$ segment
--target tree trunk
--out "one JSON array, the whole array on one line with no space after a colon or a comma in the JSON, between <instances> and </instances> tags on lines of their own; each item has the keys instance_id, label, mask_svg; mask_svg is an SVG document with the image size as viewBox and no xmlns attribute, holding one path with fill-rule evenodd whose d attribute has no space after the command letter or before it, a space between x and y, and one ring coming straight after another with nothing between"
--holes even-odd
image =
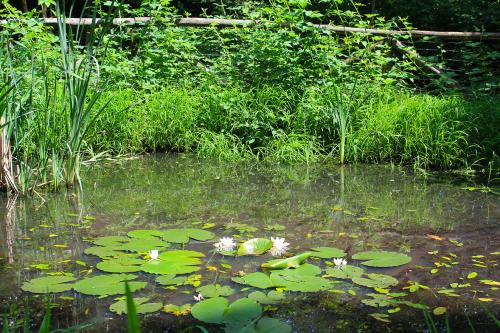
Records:
<instances>
[{"instance_id":1,"label":"tree trunk","mask_svg":"<svg viewBox=\"0 0 500 333\"><path fill-rule=\"evenodd\" d=\"M28 7L27 2L26 0L21 0L22 11L26 13L27 12L29 11Z\"/></svg>"}]
</instances>

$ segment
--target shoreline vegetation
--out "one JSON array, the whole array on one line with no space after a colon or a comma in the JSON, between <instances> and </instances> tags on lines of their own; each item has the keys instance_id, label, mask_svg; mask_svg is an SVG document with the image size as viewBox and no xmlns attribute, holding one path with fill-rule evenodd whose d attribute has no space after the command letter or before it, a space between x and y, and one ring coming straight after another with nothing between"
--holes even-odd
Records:
<instances>
[{"instance_id":1,"label":"shoreline vegetation","mask_svg":"<svg viewBox=\"0 0 500 333\"><path fill-rule=\"evenodd\" d=\"M452 77L436 76L425 72L412 56L418 48L409 41L403 40L409 49L402 53L395 52L392 41L369 34L336 35L318 28L319 23L338 23L360 28L391 29L413 29L405 19L364 14L357 10L325 9L310 9L307 1L257 6L251 10L251 17L260 21L259 26L221 29L214 28L180 28L171 23L178 13L167 3L145 3L134 8L124 3L113 2L91 7L84 14L93 17L91 26L65 26L65 17L74 17L73 9L55 2L52 13L58 20L57 28L45 26L37 19L38 11L23 12L8 4L1 14L7 19L0 32L0 115L2 119L2 155L11 157L2 161L3 188L28 193L42 187L52 190L80 183L79 166L87 160L97 161L104 155L113 156L161 152L179 152L232 161L251 159L279 163L308 163L328 159L341 163L394 163L422 170L464 170L496 176L500 171L500 110L497 90L500 85L494 64L500 57L500 53L487 43L467 41L441 45L460 55L461 73ZM155 23L137 27L111 25L112 19L118 17L152 16ZM433 62L433 68L447 68L448 62Z\"/></svg>"}]
</instances>

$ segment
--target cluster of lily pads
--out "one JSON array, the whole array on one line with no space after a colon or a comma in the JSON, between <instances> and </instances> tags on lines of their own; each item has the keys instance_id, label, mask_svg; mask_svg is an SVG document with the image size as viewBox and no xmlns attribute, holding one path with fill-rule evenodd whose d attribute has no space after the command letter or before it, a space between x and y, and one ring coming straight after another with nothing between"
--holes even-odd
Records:
<instances>
[{"instance_id":1,"label":"cluster of lily pads","mask_svg":"<svg viewBox=\"0 0 500 333\"><path fill-rule=\"evenodd\" d=\"M233 282L246 286L240 291L246 291L253 287L261 290L252 290L247 296L230 303L227 298L236 292L230 285L213 284L201 285L201 275L191 274L203 268L202 263L205 253L183 249L192 240L204 243L215 238L214 233L204 229L185 228L165 230L134 230L123 236L105 236L90 240L92 246L85 249L84 253L101 258L95 267L103 273L78 279L73 276L46 276L33 279L24 283L21 289L34 293L57 293L72 290L84 294L102 297L123 295L125 280L129 284L131 292L145 288L148 282L138 281L139 276L131 273L143 272L156 275L155 282L173 291L180 286L192 286L196 287L195 304L182 305L155 303L144 297L134 299L139 313L150 313L160 310L177 315L191 314L197 319L207 323L224 324L227 332L290 332L290 326L275 319L263 316L263 305L277 304L285 298L285 292L315 292L331 290L340 280L376 290L387 290L386 294L367 302L380 304L399 295L390 293L389 289L398 284L398 280L391 276L377 273L368 273L363 267L347 264L347 252L333 247L316 247L297 255L265 261L261 265L261 271L248 273L242 272L231 278ZM233 238L223 237L214 246L215 252L225 256L259 256L268 253L276 257L281 257L288 253L289 245L283 238L254 238L237 244ZM360 261L361 266L382 268L399 266L411 262L411 257L401 253L385 251L368 251L355 254L350 259ZM126 304L123 296L110 306L110 310L119 314L126 313ZM306 261L311 258L321 266ZM176 243L178 248L171 249Z\"/></svg>"}]
</instances>

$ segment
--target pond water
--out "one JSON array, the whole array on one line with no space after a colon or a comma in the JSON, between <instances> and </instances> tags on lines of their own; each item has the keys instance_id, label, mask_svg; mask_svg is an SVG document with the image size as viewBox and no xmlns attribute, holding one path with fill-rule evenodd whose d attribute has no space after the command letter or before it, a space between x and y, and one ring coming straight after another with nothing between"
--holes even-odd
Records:
<instances>
[{"instance_id":1,"label":"pond water","mask_svg":"<svg viewBox=\"0 0 500 333\"><path fill-rule=\"evenodd\" d=\"M214 243L221 237L234 237L243 241L256 237L284 237L289 244L288 255L296 255L320 246L337 248L346 251L348 264L365 268L366 273L383 273L397 278L399 284L390 288L391 294L404 292L408 295L394 297L388 306L376 307L364 300L374 298L369 294L387 295L387 288L372 289L344 280L332 280L331 287L319 292L292 292L282 289L284 298L275 305L261 305L265 315L290 326L294 332L399 332L430 331L421 306L427 306L437 331L442 331L448 324L454 332L487 332L497 330L494 317L499 318L500 199L497 195L464 189L471 181L443 175L417 175L400 167L363 165L341 167L323 164L286 166L257 163L225 163L180 156L151 156L100 167L94 166L84 171L83 191L29 198L1 199L3 221L0 232L0 311L6 313L11 326L25 317L28 309L32 331L41 324L47 298L52 302L53 329L92 323L87 332L125 331L126 316L115 314L108 308L120 295L105 297L87 296L73 290L45 295L32 294L21 289L22 284L36 277L73 275L77 279L99 275L99 258L84 252L98 236L126 236L129 231L148 229L196 228L213 232L217 237L207 241L192 240L184 245L172 244L170 248L193 250L206 254L192 284L165 287L155 282L156 275L138 272L138 280L148 282L146 287L134 293L134 297L147 297L152 302L177 305L194 304L195 286L215 283L230 286L236 292L228 297L230 303L259 289L233 282L232 278L261 270L260 264L271 259L271 255L231 257L214 253ZM178 316L162 311L140 316L144 332L200 332L197 324L213 332L224 331L224 326L200 322L188 314ZM352 254L370 250L384 250L407 254L413 259L409 264L385 268L370 268L351 258ZM310 257L307 262L326 270L333 265L331 261ZM445 307L446 314L433 313L434 309Z\"/></svg>"}]
</instances>

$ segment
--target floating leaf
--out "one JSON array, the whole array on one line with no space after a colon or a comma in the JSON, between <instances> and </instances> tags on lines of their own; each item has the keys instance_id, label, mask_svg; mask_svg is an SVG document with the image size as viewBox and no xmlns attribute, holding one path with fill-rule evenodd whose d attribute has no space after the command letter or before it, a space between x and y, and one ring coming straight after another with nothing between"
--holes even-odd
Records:
<instances>
[{"instance_id":1,"label":"floating leaf","mask_svg":"<svg viewBox=\"0 0 500 333\"><path fill-rule=\"evenodd\" d=\"M84 251L85 254L93 255L98 257L102 259L118 258L118 257L126 255L125 253L119 251L114 247L94 246L92 247L86 248Z\"/></svg>"},{"instance_id":2,"label":"floating leaf","mask_svg":"<svg viewBox=\"0 0 500 333\"><path fill-rule=\"evenodd\" d=\"M480 282L487 285L496 286L500 286L500 282L499 281L489 280L483 279L485 280L479 280L479 282Z\"/></svg>"},{"instance_id":3,"label":"floating leaf","mask_svg":"<svg viewBox=\"0 0 500 333\"><path fill-rule=\"evenodd\" d=\"M262 317L257 323L253 329L253 331L244 331L250 333L250 332L261 333L290 333L292 330L291 326L287 324L282 322L279 320L267 317Z\"/></svg>"},{"instance_id":4,"label":"floating leaf","mask_svg":"<svg viewBox=\"0 0 500 333\"><path fill-rule=\"evenodd\" d=\"M148 252L155 249L160 250L167 248L170 245L166 242L162 241L158 239L133 239L126 243L124 243L120 249L124 251L137 252Z\"/></svg>"},{"instance_id":5,"label":"floating leaf","mask_svg":"<svg viewBox=\"0 0 500 333\"><path fill-rule=\"evenodd\" d=\"M358 253L352 256L352 259L359 260L367 260L361 263L364 265L371 267L391 267L400 266L408 263L411 261L411 257L401 253L385 251L368 251L364 252Z\"/></svg>"},{"instance_id":6,"label":"floating leaf","mask_svg":"<svg viewBox=\"0 0 500 333\"><path fill-rule=\"evenodd\" d=\"M263 289L265 289L273 287L274 285L269 276L264 273L260 272L255 272L243 276L241 277L236 277L232 279L235 282L242 284L244 284Z\"/></svg>"},{"instance_id":7,"label":"floating leaf","mask_svg":"<svg viewBox=\"0 0 500 333\"><path fill-rule=\"evenodd\" d=\"M123 294L125 289L125 281L130 281L135 279L139 276L131 274L111 274L107 275L102 275L86 278L75 283L74 288L78 292L89 295L104 296L120 294ZM148 284L144 282L131 281L129 285L132 292L143 288Z\"/></svg>"},{"instance_id":8,"label":"floating leaf","mask_svg":"<svg viewBox=\"0 0 500 333\"><path fill-rule=\"evenodd\" d=\"M473 279L477 277L478 273L476 272L472 272L467 275L467 279Z\"/></svg>"},{"instance_id":9,"label":"floating leaf","mask_svg":"<svg viewBox=\"0 0 500 333\"><path fill-rule=\"evenodd\" d=\"M271 240L263 238L255 238L247 241L240 245L237 251L237 255L241 256L246 255L260 255L266 252L273 247L273 243Z\"/></svg>"},{"instance_id":10,"label":"floating leaf","mask_svg":"<svg viewBox=\"0 0 500 333\"><path fill-rule=\"evenodd\" d=\"M163 307L163 311L167 313L170 313L176 316L187 315L190 313L191 313L191 304L185 304L180 306L172 304L168 304Z\"/></svg>"},{"instance_id":11,"label":"floating leaf","mask_svg":"<svg viewBox=\"0 0 500 333\"><path fill-rule=\"evenodd\" d=\"M163 303L146 303L150 298L144 298L134 298L133 300L136 307L136 310L138 314L152 313L158 311L163 307ZM110 305L110 311L114 312L120 315L127 314L127 303L125 299L122 299Z\"/></svg>"},{"instance_id":12,"label":"floating leaf","mask_svg":"<svg viewBox=\"0 0 500 333\"><path fill-rule=\"evenodd\" d=\"M355 266L349 265L345 265L347 266L335 267L327 267L325 270L326 276L324 277L331 277L339 279L348 279L357 278L361 277L364 273L364 269Z\"/></svg>"},{"instance_id":13,"label":"floating leaf","mask_svg":"<svg viewBox=\"0 0 500 333\"><path fill-rule=\"evenodd\" d=\"M277 259L266 262L261 265L263 268L270 269L275 269L292 268L299 267L307 258L311 256L311 252L306 252L295 256L283 259Z\"/></svg>"},{"instance_id":14,"label":"floating leaf","mask_svg":"<svg viewBox=\"0 0 500 333\"><path fill-rule=\"evenodd\" d=\"M100 262L95 266L99 269L106 272L117 273L126 273L137 272L141 270L140 264L141 265L146 261L131 257L122 257L124 256Z\"/></svg>"},{"instance_id":15,"label":"floating leaf","mask_svg":"<svg viewBox=\"0 0 500 333\"><path fill-rule=\"evenodd\" d=\"M313 265L305 264L296 269L292 269L276 270L271 273L270 278L273 284L291 291L304 292L314 292L331 289L332 281L314 275L321 273L321 269Z\"/></svg>"},{"instance_id":16,"label":"floating leaf","mask_svg":"<svg viewBox=\"0 0 500 333\"><path fill-rule=\"evenodd\" d=\"M192 308L191 312L194 318L207 323L219 324L222 323L223 317L225 312L228 305L228 301L224 298L216 297L212 298L198 302Z\"/></svg>"},{"instance_id":17,"label":"floating leaf","mask_svg":"<svg viewBox=\"0 0 500 333\"><path fill-rule=\"evenodd\" d=\"M207 285L197 288L196 291L204 296L204 297L209 298L224 296L228 296L233 295L234 291L231 287L227 286L221 286L218 284L209 284L211 285Z\"/></svg>"},{"instance_id":18,"label":"floating leaf","mask_svg":"<svg viewBox=\"0 0 500 333\"><path fill-rule=\"evenodd\" d=\"M188 243L190 238L200 241L206 241L214 238L216 236L212 232L202 229L186 228L183 229L173 229L162 231L161 234L162 239L168 242L186 244L184 243Z\"/></svg>"},{"instance_id":19,"label":"floating leaf","mask_svg":"<svg viewBox=\"0 0 500 333\"><path fill-rule=\"evenodd\" d=\"M133 230L128 233L128 236L132 238L145 239L155 239L157 240L159 238L163 235L162 231L156 230Z\"/></svg>"},{"instance_id":20,"label":"floating leaf","mask_svg":"<svg viewBox=\"0 0 500 333\"><path fill-rule=\"evenodd\" d=\"M194 272L200 269L198 265L202 262L199 258L205 256L201 252L185 250L175 250L173 251L167 251L160 254L158 260L152 260L142 265L141 268L144 272L156 274L185 274Z\"/></svg>"},{"instance_id":21,"label":"floating leaf","mask_svg":"<svg viewBox=\"0 0 500 333\"><path fill-rule=\"evenodd\" d=\"M104 237L99 237L93 240L92 241L93 244L101 246L109 247L113 247L120 248L122 244L127 242L131 239L125 236L102 236Z\"/></svg>"},{"instance_id":22,"label":"floating leaf","mask_svg":"<svg viewBox=\"0 0 500 333\"><path fill-rule=\"evenodd\" d=\"M48 276L44 277L39 277L23 283L21 287L22 290L34 293L57 293L67 291L73 289L73 284L69 284L66 282L71 282L76 280L76 278L68 276Z\"/></svg>"},{"instance_id":23,"label":"floating leaf","mask_svg":"<svg viewBox=\"0 0 500 333\"><path fill-rule=\"evenodd\" d=\"M391 286L394 286L398 284L398 280L393 277L388 275L372 273L367 275L368 278L359 277L355 277L351 280L356 284L372 288L387 288Z\"/></svg>"},{"instance_id":24,"label":"floating leaf","mask_svg":"<svg viewBox=\"0 0 500 333\"><path fill-rule=\"evenodd\" d=\"M367 299L363 299L361 302L366 305L374 307L382 307L393 306L398 303L398 301L393 299L393 298L388 295L374 294L368 294L366 295L372 298Z\"/></svg>"},{"instance_id":25,"label":"floating leaf","mask_svg":"<svg viewBox=\"0 0 500 333\"><path fill-rule=\"evenodd\" d=\"M248 295L248 298L252 299L264 305L271 305L280 303L285 297L286 296L282 293L273 290L266 294L264 292L260 291L255 291Z\"/></svg>"},{"instance_id":26,"label":"floating leaf","mask_svg":"<svg viewBox=\"0 0 500 333\"><path fill-rule=\"evenodd\" d=\"M443 315L445 312L446 314L447 308L445 307L436 307L433 311L434 315L438 315L436 316Z\"/></svg>"},{"instance_id":27,"label":"floating leaf","mask_svg":"<svg viewBox=\"0 0 500 333\"><path fill-rule=\"evenodd\" d=\"M373 314L368 314L372 317L377 320L383 322L388 323L392 322L388 319L389 317L389 315L381 313L371 313Z\"/></svg>"},{"instance_id":28,"label":"floating leaf","mask_svg":"<svg viewBox=\"0 0 500 333\"><path fill-rule=\"evenodd\" d=\"M162 285L169 286L178 286L182 285L187 282L187 277L185 276L177 276L173 274L166 274L168 275L163 275L158 277L155 281L158 283Z\"/></svg>"},{"instance_id":29,"label":"floating leaf","mask_svg":"<svg viewBox=\"0 0 500 333\"><path fill-rule=\"evenodd\" d=\"M311 249L313 251L311 254L312 257L316 257L326 259L337 258L344 257L347 253L340 249L332 247L316 247Z\"/></svg>"},{"instance_id":30,"label":"floating leaf","mask_svg":"<svg viewBox=\"0 0 500 333\"><path fill-rule=\"evenodd\" d=\"M254 300L247 298L241 298L232 303L227 309L224 314L223 321L225 323L232 326L243 326L247 323L251 321L261 315L262 311L262 307Z\"/></svg>"}]
</instances>

